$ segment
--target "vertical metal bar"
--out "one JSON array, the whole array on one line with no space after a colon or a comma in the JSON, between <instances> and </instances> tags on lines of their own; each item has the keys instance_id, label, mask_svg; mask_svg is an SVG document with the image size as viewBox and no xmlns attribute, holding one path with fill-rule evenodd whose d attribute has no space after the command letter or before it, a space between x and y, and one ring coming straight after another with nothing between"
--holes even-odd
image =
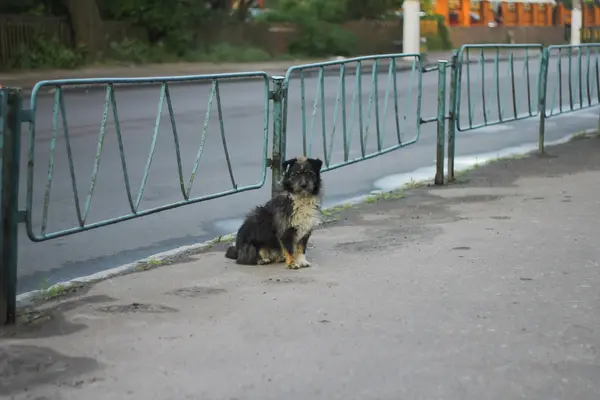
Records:
<instances>
[{"instance_id":1,"label":"vertical metal bar","mask_svg":"<svg viewBox=\"0 0 600 400\"><path fill-rule=\"evenodd\" d=\"M540 155L544 154L545 150L544 148L545 134L546 106L547 84L547 80L549 64L549 50L545 47L542 52L542 55L540 67L540 79L538 91L539 96L538 101L540 119L539 124L539 136L538 151Z\"/></svg>"},{"instance_id":2,"label":"vertical metal bar","mask_svg":"<svg viewBox=\"0 0 600 400\"><path fill-rule=\"evenodd\" d=\"M161 85L161 89L157 113L156 113L154 132L152 138L151 147L147 157L146 164L138 192L138 195L136 200L134 213L137 213L142 200L150 170L151 165L155 152L158 137L160 130L160 125L163 107L166 94L166 87L167 83L163 82ZM214 90L214 82L213 84L209 105L207 109L207 119L210 114L211 107ZM102 151L101 144L103 144L103 140L104 136L102 136L102 142L100 142L96 158L99 160ZM188 192L188 196L189 196L195 175L195 171L191 177ZM103 118L102 133L103 135L106 121ZM205 128L207 125L209 120L205 120ZM196 164L198 164L200 156L199 155ZM112 89L110 85L107 89L108 90ZM203 141L200 148L203 149ZM96 181L92 181L93 185Z\"/></svg>"},{"instance_id":3,"label":"vertical metal bar","mask_svg":"<svg viewBox=\"0 0 600 400\"><path fill-rule=\"evenodd\" d=\"M402 145L402 139L399 118L398 99L397 82L396 59L392 57L392 65L391 63L393 78L393 86L394 106L395 120L397 136L398 144Z\"/></svg>"},{"instance_id":4,"label":"vertical metal bar","mask_svg":"<svg viewBox=\"0 0 600 400\"><path fill-rule=\"evenodd\" d=\"M527 94L528 116L532 116L531 94L529 66L529 56L528 49L525 49L525 68L526 74L527 90Z\"/></svg>"},{"instance_id":5,"label":"vertical metal bar","mask_svg":"<svg viewBox=\"0 0 600 400\"><path fill-rule=\"evenodd\" d=\"M180 144L179 137L174 116L174 111L171 98L168 83L165 86L165 97L167 102L168 110L171 122L171 125L174 142L176 156L178 177L179 177L179 184L182 196L185 200L189 199L185 186L183 175L183 169L180 148ZM115 113L115 121L119 120L118 119ZM132 212L135 212L133 206L132 204ZM123 165L125 168L124 158L123 160ZM117 126L117 133L119 130ZM113 109L116 110L116 107Z\"/></svg>"},{"instance_id":6,"label":"vertical metal bar","mask_svg":"<svg viewBox=\"0 0 600 400\"><path fill-rule=\"evenodd\" d=\"M571 112L573 109L573 103L572 82L572 47L568 47L568 58L569 56L568 63L568 79L569 85L568 84L569 97L569 102Z\"/></svg>"},{"instance_id":7,"label":"vertical metal bar","mask_svg":"<svg viewBox=\"0 0 600 400\"><path fill-rule=\"evenodd\" d=\"M305 86L305 80L304 71L303 68L300 72L301 107L302 125L302 132L303 154L305 155L307 154L306 131L306 97L305 93L306 89Z\"/></svg>"},{"instance_id":8,"label":"vertical metal bar","mask_svg":"<svg viewBox=\"0 0 600 400\"><path fill-rule=\"evenodd\" d=\"M327 147L327 137L326 118L325 95L325 82L324 77L325 73L324 71L324 67L321 67L320 72L320 77L319 81L320 91L321 113L321 120L322 140L324 159L326 161L328 160Z\"/></svg>"},{"instance_id":9,"label":"vertical metal bar","mask_svg":"<svg viewBox=\"0 0 600 400\"><path fill-rule=\"evenodd\" d=\"M500 122L503 122L503 116L501 104L500 86L499 65L499 53L500 49L496 47L496 52L494 61L495 73L496 86L497 104L498 117Z\"/></svg>"},{"instance_id":10,"label":"vertical metal bar","mask_svg":"<svg viewBox=\"0 0 600 400\"><path fill-rule=\"evenodd\" d=\"M106 134L106 128L108 117L108 113L110 102L112 87L107 85L100 130L96 150L92 174L82 217L79 222L81 228L84 226L91 207L93 197L99 172L99 167L101 160ZM72 179L75 180L75 175L72 175Z\"/></svg>"},{"instance_id":11,"label":"vertical metal bar","mask_svg":"<svg viewBox=\"0 0 600 400\"><path fill-rule=\"evenodd\" d=\"M595 66L596 84L596 90L597 90L596 94L598 102L599 104L600 102L600 78L599 57L599 51L597 47L596 50ZM600 114L599 112L599 117L597 130L597 134L600 135Z\"/></svg>"},{"instance_id":12,"label":"vertical metal bar","mask_svg":"<svg viewBox=\"0 0 600 400\"><path fill-rule=\"evenodd\" d=\"M326 167L329 167L331 159L333 152L333 148L335 141L335 137L337 125L338 117L338 112L340 101L340 97L345 94L343 90L344 82L344 66L342 63L340 70L339 78L338 87L336 94L336 99L334 107L333 116L333 122L331 139L329 143L328 149L323 150L326 156L325 163ZM324 145L327 144L324 138ZM343 120L343 125L345 130L345 125ZM323 100L324 103L324 97Z\"/></svg>"},{"instance_id":13,"label":"vertical metal bar","mask_svg":"<svg viewBox=\"0 0 600 400\"><path fill-rule=\"evenodd\" d=\"M377 87L375 82L377 78L376 73L376 69L372 67L371 80L371 89L369 93L368 106L366 121L366 125L365 134L360 136L363 143L361 148L367 149L366 145L368 142L369 133L369 129L371 125L371 111L372 113L374 99L377 97L375 91ZM365 152L363 151L362 157L365 157ZM377 63L375 61L374 65Z\"/></svg>"},{"instance_id":14,"label":"vertical metal bar","mask_svg":"<svg viewBox=\"0 0 600 400\"><path fill-rule=\"evenodd\" d=\"M460 65L458 58L458 51L454 50L452 54L451 63L450 91L449 96L449 113L448 136L448 148L447 152L448 162L448 176L447 181L450 182L454 181L454 168L455 146L455 135L458 118L457 114L459 96L457 95L459 85Z\"/></svg>"},{"instance_id":15,"label":"vertical metal bar","mask_svg":"<svg viewBox=\"0 0 600 400\"><path fill-rule=\"evenodd\" d=\"M362 64L360 60L357 63L357 70L356 68L358 91L358 107L359 117L358 115L359 123L359 136L361 148L361 156L363 157L365 156L365 152L363 136L364 136L363 127L363 118L362 95Z\"/></svg>"},{"instance_id":16,"label":"vertical metal bar","mask_svg":"<svg viewBox=\"0 0 600 400\"><path fill-rule=\"evenodd\" d=\"M517 110L516 94L515 81L514 60L513 52L511 51L509 55L509 62L510 68L512 96L513 113L515 120L518 117Z\"/></svg>"},{"instance_id":17,"label":"vertical metal bar","mask_svg":"<svg viewBox=\"0 0 600 400\"><path fill-rule=\"evenodd\" d=\"M54 173L56 146L56 140L58 132L60 109L60 100L62 96L62 91L59 86L55 91L53 104L52 135L50 142L50 151L48 165L48 174L45 191L42 215L41 228L41 234L45 236L47 225L50 200L51 190ZM75 202L78 207L79 201L77 197L77 193L75 193ZM80 212L77 217L81 220ZM67 119L63 114L63 121Z\"/></svg>"},{"instance_id":18,"label":"vertical metal bar","mask_svg":"<svg viewBox=\"0 0 600 400\"><path fill-rule=\"evenodd\" d=\"M231 161L226 141L224 124L222 108L219 86L219 80L215 78L215 91L217 103L217 107L219 123L220 131L222 142L223 148L232 186L233 190L237 190L238 188L232 169ZM174 116L170 116L173 120L174 123Z\"/></svg>"},{"instance_id":19,"label":"vertical metal bar","mask_svg":"<svg viewBox=\"0 0 600 400\"><path fill-rule=\"evenodd\" d=\"M484 126L487 126L487 106L485 94L486 89L485 80L485 61L484 50L482 47L480 53L480 58L479 60L481 64L481 90L482 98L483 116Z\"/></svg>"},{"instance_id":20,"label":"vertical metal bar","mask_svg":"<svg viewBox=\"0 0 600 400\"><path fill-rule=\"evenodd\" d=\"M579 93L579 97L580 109L583 108L583 96L582 75L582 47L578 47L577 52L578 50L578 79Z\"/></svg>"},{"instance_id":21,"label":"vertical metal bar","mask_svg":"<svg viewBox=\"0 0 600 400\"><path fill-rule=\"evenodd\" d=\"M588 107L592 105L591 99L591 95L590 74L590 68L591 54L591 50L588 46L587 51L587 60L586 81L586 89L587 93Z\"/></svg>"},{"instance_id":22,"label":"vertical metal bar","mask_svg":"<svg viewBox=\"0 0 600 400\"><path fill-rule=\"evenodd\" d=\"M436 156L436 166L435 185L444 185L444 170L445 136L446 90L446 71L448 62L444 60L440 60L438 63L438 85L437 108L437 133Z\"/></svg>"},{"instance_id":23,"label":"vertical metal bar","mask_svg":"<svg viewBox=\"0 0 600 400\"><path fill-rule=\"evenodd\" d=\"M599 57L600 53L598 49L596 49L595 69L596 79L596 88L597 92L596 94L598 102L599 104L600 102L600 78Z\"/></svg>"},{"instance_id":24,"label":"vertical metal bar","mask_svg":"<svg viewBox=\"0 0 600 400\"><path fill-rule=\"evenodd\" d=\"M467 94L468 112L469 128L472 129L473 127L472 104L471 103L471 87L470 82L471 84L470 73L470 65L469 48L466 48L466 64L467 90Z\"/></svg>"},{"instance_id":25,"label":"vertical metal bar","mask_svg":"<svg viewBox=\"0 0 600 400\"><path fill-rule=\"evenodd\" d=\"M22 95L20 89L7 88L0 90L0 166L1 170L0 179L0 221L1 225L0 234L0 320L3 324L14 324L16 319L16 296L18 253L18 207L21 127Z\"/></svg>"},{"instance_id":26,"label":"vertical metal bar","mask_svg":"<svg viewBox=\"0 0 600 400\"><path fill-rule=\"evenodd\" d=\"M286 140L282 140L283 126L282 122L283 100L283 89L284 77L280 76L273 76L272 78L273 84L272 95L271 97L273 101L273 133L272 156L271 166L272 172L272 183L271 196L274 197L281 191L280 183L283 175L282 143Z\"/></svg>"},{"instance_id":27,"label":"vertical metal bar","mask_svg":"<svg viewBox=\"0 0 600 400\"><path fill-rule=\"evenodd\" d=\"M323 80L324 68L320 66L319 73L317 81L317 87L314 99L310 125L310 138L308 144L308 150L303 154L308 158L312 153L312 147L315 129L315 126L317 114L317 110L319 107L319 102L321 98L321 92L323 88L322 85ZM321 104L321 108L325 105Z\"/></svg>"},{"instance_id":28,"label":"vertical metal bar","mask_svg":"<svg viewBox=\"0 0 600 400\"><path fill-rule=\"evenodd\" d=\"M389 103L389 95L392 88L392 84L393 78L392 74L394 65L393 64L393 58L391 58L388 70L387 79L385 86L386 88L384 98L382 125L380 129L381 132L386 132L387 122L387 115Z\"/></svg>"},{"instance_id":29,"label":"vertical metal bar","mask_svg":"<svg viewBox=\"0 0 600 400\"><path fill-rule=\"evenodd\" d=\"M344 152L344 162L347 162L349 157L348 151L347 122L346 117L347 119L346 104L346 94L345 71L345 64L342 64L340 68L341 89L342 115L343 142Z\"/></svg>"},{"instance_id":30,"label":"vertical metal bar","mask_svg":"<svg viewBox=\"0 0 600 400\"><path fill-rule=\"evenodd\" d=\"M113 113L113 118L118 141L119 151L125 186L127 193L128 202L132 213L135 213L135 206L133 200L127 167L124 147L118 114L117 105L115 94L115 90L113 84L109 84L111 87L111 106ZM181 171L181 158L178 149L178 144L177 142L176 150L179 169L179 173L182 192L183 194L183 183ZM172 108L168 94L168 87L167 90L167 95L170 113L172 113ZM175 126L173 125L174 132L176 132ZM176 133L174 133L175 137Z\"/></svg>"},{"instance_id":31,"label":"vertical metal bar","mask_svg":"<svg viewBox=\"0 0 600 400\"><path fill-rule=\"evenodd\" d=\"M372 67L375 75L373 82L374 85L373 90L375 94L375 120L376 126L377 142L378 152L381 152L382 148L382 134L380 125L379 104L379 92L378 77L379 79L378 72L378 63L376 59Z\"/></svg>"},{"instance_id":32,"label":"vertical metal bar","mask_svg":"<svg viewBox=\"0 0 600 400\"><path fill-rule=\"evenodd\" d=\"M200 143L196 158L188 183L188 187L186 190L186 200L189 199L197 173L203 152L207 135L209 122L210 120L212 109L212 104L215 97L217 79L213 79L210 92L202 130ZM164 87L161 90L161 94L155 127L155 133L154 133L150 152L144 174L145 176L150 167L156 144L157 135L159 131L160 117L162 113L165 92ZM143 178L142 185L144 186L140 186L140 194L145 187L146 178ZM141 195L138 196L138 201L141 201Z\"/></svg>"},{"instance_id":33,"label":"vertical metal bar","mask_svg":"<svg viewBox=\"0 0 600 400\"><path fill-rule=\"evenodd\" d=\"M559 112L563 113L562 112L563 91L562 88L562 48L559 48L558 63L558 77L559 81L558 83L559 97ZM551 111L552 114L554 111L554 107Z\"/></svg>"}]
</instances>

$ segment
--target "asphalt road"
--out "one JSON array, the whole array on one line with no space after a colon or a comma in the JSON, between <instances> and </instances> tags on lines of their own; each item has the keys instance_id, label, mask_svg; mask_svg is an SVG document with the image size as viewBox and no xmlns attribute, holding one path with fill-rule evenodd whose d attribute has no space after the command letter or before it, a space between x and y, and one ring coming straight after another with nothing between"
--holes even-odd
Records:
<instances>
[{"instance_id":1,"label":"asphalt road","mask_svg":"<svg viewBox=\"0 0 600 400\"><path fill-rule=\"evenodd\" d=\"M208 201L41 243L33 243L28 239L23 225L20 234L19 292L37 289L45 285L110 268L180 246L194 243L235 231L241 218L253 206L269 198L271 170L267 170L265 185L260 189ZM376 189L389 188L396 176L433 166L435 159L436 124L421 125L419 134L418 111L422 118L436 117L437 71L422 75L422 92L419 111L418 77L409 71L397 73L398 133L394 111L393 90L389 90L386 114L386 88L390 87L387 74L377 75L379 96L372 96L372 108L379 107L380 144L382 149L396 144L399 136L403 144L418 138L416 143L378 157L325 173L325 206L339 203ZM262 81L221 83L222 120L234 176L238 187L259 183L264 175L261 166L266 149L270 156L271 140L265 141L265 87ZM118 88L116 94L118 113L133 200L137 198L153 137L160 90L156 87ZM96 152L103 111L104 93L97 90L68 92L65 97L66 112L81 208L84 209ZM485 97L487 122L498 119L497 97L499 89L503 120L510 119L514 112L510 68L503 62L496 73L494 64L487 64L483 76L476 67L471 67L471 107L467 100L467 82L464 74L461 89L460 127L464 130L484 121L481 99ZM107 129L87 223L121 216L130 212L123 176L119 147L111 110L109 110ZM187 187L201 141L210 89L209 85L187 85L172 87L171 95L180 147L184 182ZM165 101L154 153L140 209L147 209L182 200L175 148L167 105ZM529 119L457 133L457 155L463 158L537 142L538 118ZM192 198L219 192L232 188L223 149L217 104L213 101L202 155L191 193ZM37 98L32 219L35 233L40 234L52 136L53 98L47 94ZM63 130L58 129L52 185L48 203L48 233L78 226ZM326 76L324 82L326 147L331 146L330 165L344 161L342 114L342 101L336 101L340 85L337 76ZM547 140L551 141L582 130L597 127L597 109L550 118L547 124ZM290 87L287 154L291 157L303 153L301 90L296 76ZM306 141L314 155L324 159L321 108L316 108L314 125L311 121L317 81L314 77L306 80ZM528 97L533 111L537 108L537 63L530 62L529 95L523 65L521 61L514 68L517 115L524 116L529 112ZM346 125L350 159L362 156L357 107L352 107L356 76L346 78ZM377 151L378 145L375 113L368 117L372 85L370 72L362 80L364 148L366 153ZM553 66L549 73L549 107L559 107L558 72ZM562 78L562 104L569 104L568 77L564 68ZM572 80L574 107L579 108L579 81ZM21 176L21 204L25 205L26 175ZM25 170L28 141L26 134L23 141L22 166ZM593 73L590 88L591 99L597 98L595 77ZM584 72L582 99L587 102L587 81ZM338 107L334 140L331 144L336 102ZM270 117L268 124L270 137L272 121Z\"/></svg>"}]
</instances>

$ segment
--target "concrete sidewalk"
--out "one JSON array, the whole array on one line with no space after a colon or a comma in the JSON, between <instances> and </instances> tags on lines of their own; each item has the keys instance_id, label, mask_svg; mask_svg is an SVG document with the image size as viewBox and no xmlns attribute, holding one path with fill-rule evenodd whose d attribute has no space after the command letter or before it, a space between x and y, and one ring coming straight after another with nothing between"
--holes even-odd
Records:
<instances>
[{"instance_id":1,"label":"concrete sidewalk","mask_svg":"<svg viewBox=\"0 0 600 400\"><path fill-rule=\"evenodd\" d=\"M180 259L179 263L101 282L57 302L47 303L24 315L16 328L0 330L0 399L104 400L108 399L171 400L195 399L228 400L390 399L499 400L525 399L596 400L600 397L600 246L600 139L580 139L550 150L554 157L533 157L493 163L461 176L459 183L442 188L424 187L371 199L364 205L328 213L331 220L315 233L308 255L314 267L290 272L282 266L242 267L224 259L221 247Z\"/></svg>"}]
</instances>

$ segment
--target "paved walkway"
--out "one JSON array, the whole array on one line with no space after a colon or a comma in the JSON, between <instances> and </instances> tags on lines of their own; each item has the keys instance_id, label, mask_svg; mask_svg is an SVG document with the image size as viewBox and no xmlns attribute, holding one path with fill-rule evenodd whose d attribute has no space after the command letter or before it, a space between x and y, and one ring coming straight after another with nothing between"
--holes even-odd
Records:
<instances>
[{"instance_id":1,"label":"paved walkway","mask_svg":"<svg viewBox=\"0 0 600 400\"><path fill-rule=\"evenodd\" d=\"M217 400L399 399L492 400L534 399L593 400L600 398L600 248L597 241L600 236L600 139L581 139L549 150L555 157L534 157L498 162L461 176L461 183L441 188L420 188L342 211L314 235L308 254L314 268L288 272L283 266L241 267L223 258L222 247L188 257L175 264L108 280L27 314L16 328L0 330L0 399L103 400L107 399L162 400L204 399Z\"/></svg>"}]
</instances>

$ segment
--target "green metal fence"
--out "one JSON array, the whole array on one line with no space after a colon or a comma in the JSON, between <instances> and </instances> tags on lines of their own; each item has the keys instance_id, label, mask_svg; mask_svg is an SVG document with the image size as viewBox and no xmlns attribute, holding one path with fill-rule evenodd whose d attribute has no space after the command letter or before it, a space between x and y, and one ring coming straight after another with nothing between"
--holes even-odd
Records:
<instances>
[{"instance_id":1,"label":"green metal fence","mask_svg":"<svg viewBox=\"0 0 600 400\"><path fill-rule=\"evenodd\" d=\"M436 184L453 179L456 133L540 116L540 152L544 151L545 118L598 105L600 100L598 44L544 47L538 44L519 45L467 45L453 52L451 60L425 66L419 54L391 54L362 57L291 67L284 76L269 76L264 72L136 79L101 79L42 81L34 87L29 111L23 109L20 89L0 88L0 168L2 228L0 232L0 313L7 323L15 321L17 261L17 225L24 222L29 239L38 242L72 234L190 204L262 187L266 181L268 166L272 171L272 195L278 192L290 139L301 140L304 155L321 157L324 161L323 171L329 171L379 156L418 142L422 124L436 123ZM186 177L183 170L176 120L171 99L170 85L184 82L206 83L210 86L207 111L216 103L219 122L219 131L232 189L194 197L190 192L197 176L207 134L210 111L206 112L203 125L199 132L201 139L191 174ZM226 123L221 108L220 82L241 78L257 78L263 83L263 90L256 94L256 101L265 103L261 155L261 177L258 182L244 186L237 185L228 148ZM161 87L152 139L139 191L132 191L118 114L118 98L114 89L121 84L140 85L158 82ZM65 86L104 85L104 104L91 178L83 206L80 201L64 94ZM120 164L130 212L97 222L87 221L94 194L106 136L107 118L111 113L114 120L120 156ZM166 102L175 149L181 201L141 210L140 205L155 152L160 120ZM57 139L63 135L78 225L70 228L48 232L49 201L55 170ZM54 87L49 161L47 179L39 182L34 179L36 119L40 89ZM21 212L18 203L21 122L29 124L26 173L27 179L25 207ZM422 75L437 72L436 115L422 117ZM44 186L41 227L36 232L32 221L34 188ZM289 134L290 117L300 114L301 138L291 138ZM330 85L335 88L335 96L328 97L325 88ZM272 137L272 150L269 158L268 145L270 128ZM313 86L308 83L308 77L316 78ZM397 73L401 70L406 72L400 79ZM449 167L443 169L446 157Z\"/></svg>"},{"instance_id":2,"label":"green metal fence","mask_svg":"<svg viewBox=\"0 0 600 400\"><path fill-rule=\"evenodd\" d=\"M539 111L538 99L540 67L544 48L540 44L496 45L464 45L458 53L457 63L459 70L457 88L457 112L459 116L456 122L457 129L461 132L537 116ZM501 69L500 64L502 60L506 61L506 66ZM466 114L462 111L466 102Z\"/></svg>"},{"instance_id":3,"label":"green metal fence","mask_svg":"<svg viewBox=\"0 0 600 400\"><path fill-rule=\"evenodd\" d=\"M39 242L80 232L140 217L162 211L262 187L266 181L267 167L266 162L268 149L269 105L269 76L263 72L155 78L115 79L86 79L43 81L36 84L31 95L28 148L27 188L26 205L24 214L28 236L33 241ZM263 92L256 95L256 101L265 103L261 175L260 181L250 185L239 186L235 178L228 149L226 130L222 110L220 84L227 80L261 78L265 86ZM160 83L160 91L150 149L148 153L139 190L133 193L129 175L118 111L119 107L115 86L120 85L146 85ZM79 184L76 177L71 142L72 133L69 128L67 111L64 99L64 87L86 86L91 85L103 85L105 94L102 115L92 173L84 203L80 205ZM105 143L109 113L112 114L118 142L123 181L125 185L130 213L91 223L87 222L94 194ZM192 171L186 177L183 171L180 144L169 85L177 83L202 83L211 84L204 121L199 133L201 137L200 143ZM175 149L181 200L176 202L147 209L139 209L146 187L150 169L155 154L162 114L166 105ZM216 105L219 124L219 131L232 189L195 197L191 193L203 153L213 104ZM70 228L52 232L47 232L50 196L54 177L57 140L59 136L63 137L65 143L74 201L78 225ZM54 89L52 124L52 134L47 178L45 182L36 182L34 178L36 131L36 112L38 108L38 96L41 91L49 87ZM39 232L34 231L32 219L33 211L33 193L34 185L45 185L41 225Z\"/></svg>"},{"instance_id":4,"label":"green metal fence","mask_svg":"<svg viewBox=\"0 0 600 400\"><path fill-rule=\"evenodd\" d=\"M599 61L600 44L584 44L576 47L567 45L550 46L546 49L547 59L546 72L550 78L547 83L544 95L546 102L545 117L548 118L556 115L580 110L597 105L600 97L599 66Z\"/></svg>"},{"instance_id":5,"label":"green metal fence","mask_svg":"<svg viewBox=\"0 0 600 400\"><path fill-rule=\"evenodd\" d=\"M325 166L323 171L331 170L377 156L417 142L419 138L420 130L422 86L422 68L421 57L416 54L403 54L399 55L381 55L336 61L295 66L288 69L283 85L286 94L285 98L284 117L286 121L290 108L290 85L297 74L299 82L300 107L303 151L307 156L314 155L315 136L320 129L321 153ZM328 116L325 82L325 74L333 74L335 78L336 95L332 112ZM401 69L410 71L409 84L407 94L398 91L397 72ZM341 135L343 154L342 159L336 162L332 158L336 137ZM311 100L307 99L307 77L311 74L316 75L316 87ZM351 156L352 142L357 132L360 152L355 158ZM412 112L417 117L410 120L411 126L407 126L406 115ZM394 134L392 143L386 143L387 133ZM380 73L384 71L384 79L380 79ZM405 137L410 129L410 137ZM363 79L367 74L367 82Z\"/></svg>"},{"instance_id":6,"label":"green metal fence","mask_svg":"<svg viewBox=\"0 0 600 400\"><path fill-rule=\"evenodd\" d=\"M384 54L294 66L289 68L282 82L283 99L282 134L284 141L281 154L285 157L285 141L287 137L288 116L290 112L300 113L303 154L310 156L320 156L324 161L323 172L329 171L376 157L418 142L422 125L436 122L443 132L445 124L444 112L446 88L445 79L447 61L425 69L420 54ZM423 73L436 72L443 74L437 100L438 115L424 118L421 113L423 92L422 83ZM326 98L326 84L335 88L335 98ZM399 80L396 74L400 71L408 72L408 79ZM308 77L316 77L312 94L307 81ZM337 159L334 150L341 146ZM444 173L435 178L441 183ZM443 146L441 156L443 171ZM293 88L294 83L298 83L298 88ZM332 77L327 83L326 77Z\"/></svg>"}]
</instances>

